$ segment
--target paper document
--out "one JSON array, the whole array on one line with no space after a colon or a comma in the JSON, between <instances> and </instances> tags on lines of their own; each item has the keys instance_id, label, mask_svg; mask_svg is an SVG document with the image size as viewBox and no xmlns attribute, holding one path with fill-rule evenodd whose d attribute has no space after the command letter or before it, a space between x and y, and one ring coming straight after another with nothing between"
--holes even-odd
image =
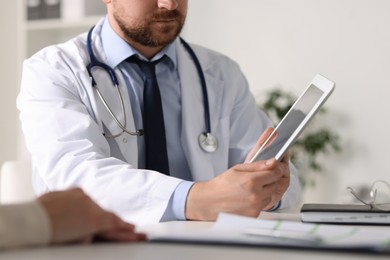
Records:
<instances>
[{"instance_id":1,"label":"paper document","mask_svg":"<svg viewBox=\"0 0 390 260\"><path fill-rule=\"evenodd\" d=\"M378 228L363 226L315 224L311 224L294 221L272 220L263 220L224 213L220 214L215 224L210 229L204 230L184 230L149 236L151 241L170 242L224 244L228 244L260 246L306 248L315 249L326 249L343 250L364 251L384 253L390 253L390 227L385 227Z\"/></svg>"}]
</instances>

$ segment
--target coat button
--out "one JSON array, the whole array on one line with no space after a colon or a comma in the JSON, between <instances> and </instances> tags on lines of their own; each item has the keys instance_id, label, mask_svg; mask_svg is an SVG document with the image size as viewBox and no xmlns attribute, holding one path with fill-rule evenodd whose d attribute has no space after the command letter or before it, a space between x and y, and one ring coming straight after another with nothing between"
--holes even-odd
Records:
<instances>
[{"instance_id":1,"label":"coat button","mask_svg":"<svg viewBox=\"0 0 390 260\"><path fill-rule=\"evenodd\" d=\"M127 143L127 138L123 138L122 142L125 143Z\"/></svg>"}]
</instances>

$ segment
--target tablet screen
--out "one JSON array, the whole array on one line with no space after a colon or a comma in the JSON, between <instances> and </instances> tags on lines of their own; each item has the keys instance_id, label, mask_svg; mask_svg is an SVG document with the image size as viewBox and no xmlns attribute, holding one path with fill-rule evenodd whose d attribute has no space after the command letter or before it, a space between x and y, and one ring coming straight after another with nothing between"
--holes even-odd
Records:
<instances>
[{"instance_id":1,"label":"tablet screen","mask_svg":"<svg viewBox=\"0 0 390 260\"><path fill-rule=\"evenodd\" d=\"M296 102L289 111L280 123L276 128L277 136L275 140L267 148L260 152L260 153L254 161L261 160L265 160L276 157L281 150L285 145L290 143L295 140L290 140L290 142L287 142L289 138L293 135L294 131L303 129L298 129L301 124L311 111L317 107L316 105L321 99L324 93L321 89L312 84L309 85L309 86L300 98ZM268 138L271 140L273 138Z\"/></svg>"}]
</instances>

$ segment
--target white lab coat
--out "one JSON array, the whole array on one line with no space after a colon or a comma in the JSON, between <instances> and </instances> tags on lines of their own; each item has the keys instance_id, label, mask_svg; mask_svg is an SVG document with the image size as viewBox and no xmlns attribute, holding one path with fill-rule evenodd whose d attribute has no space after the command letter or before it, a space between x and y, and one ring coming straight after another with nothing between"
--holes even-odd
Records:
<instances>
[{"instance_id":1,"label":"white lab coat","mask_svg":"<svg viewBox=\"0 0 390 260\"><path fill-rule=\"evenodd\" d=\"M170 197L181 180L151 171L137 168L138 157L137 138L126 134L114 139L106 138L102 135L104 126L114 132L119 131L118 127L103 105L92 86L86 67L89 62L89 58L86 47L86 33L62 44L45 48L24 62L21 90L17 101L27 146L32 156L34 176L33 180L36 191L40 194L52 190L63 189L73 186L81 187L104 208L111 210L126 220L139 225L158 222L165 210ZM269 125L269 121L255 106L255 101L249 90L247 82L236 63L222 55L198 46L192 46L203 68L208 88L212 132L218 137L219 147L215 153L204 153L198 145L198 135L205 129L202 92L195 66L189 55L180 43L176 40L179 73L181 82L182 126L181 135L177 138L181 143L193 177L195 181L206 181L225 171L230 167L243 161L246 155L264 129ZM94 76L103 95L120 121L124 120L117 94L107 73L99 69L94 71ZM127 116L127 129L135 129L128 92L121 71L116 68ZM293 170L290 187L283 200L282 207L289 207L298 201L299 185L295 170ZM102 22L98 23L93 32L92 39L94 52L99 61L105 62L106 58L101 45L100 33Z\"/></svg>"}]
</instances>

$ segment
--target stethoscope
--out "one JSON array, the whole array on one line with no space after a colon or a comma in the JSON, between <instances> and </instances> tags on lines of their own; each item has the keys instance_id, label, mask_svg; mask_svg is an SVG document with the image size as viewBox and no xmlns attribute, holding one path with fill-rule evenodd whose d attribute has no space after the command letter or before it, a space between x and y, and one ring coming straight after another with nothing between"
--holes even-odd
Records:
<instances>
[{"instance_id":1,"label":"stethoscope","mask_svg":"<svg viewBox=\"0 0 390 260\"><path fill-rule=\"evenodd\" d=\"M89 31L87 37L87 48L90 59L90 62L87 66L88 73L92 81L92 85L96 91L103 104L112 118L121 130L119 133L110 135L105 133L102 134L106 137L115 138L120 136L125 133L134 136L142 136L145 132L141 129L134 132L127 130L126 125L126 113L124 104L117 77L114 70L108 65L97 60L96 56L94 54L92 46L92 32L94 28L93 26ZM198 138L199 145L204 152L215 152L218 147L218 142L216 137L211 133L210 114L206 81L204 75L202 68L198 59L194 52L187 42L180 38L181 42L190 55L197 70L200 80L202 89L204 104L204 112L206 132L201 133ZM115 115L98 88L95 80L92 74L92 67L99 67L106 71L110 76L113 86L116 88L119 101L121 105L121 109L124 117L124 121L122 124L120 121Z\"/></svg>"}]
</instances>

